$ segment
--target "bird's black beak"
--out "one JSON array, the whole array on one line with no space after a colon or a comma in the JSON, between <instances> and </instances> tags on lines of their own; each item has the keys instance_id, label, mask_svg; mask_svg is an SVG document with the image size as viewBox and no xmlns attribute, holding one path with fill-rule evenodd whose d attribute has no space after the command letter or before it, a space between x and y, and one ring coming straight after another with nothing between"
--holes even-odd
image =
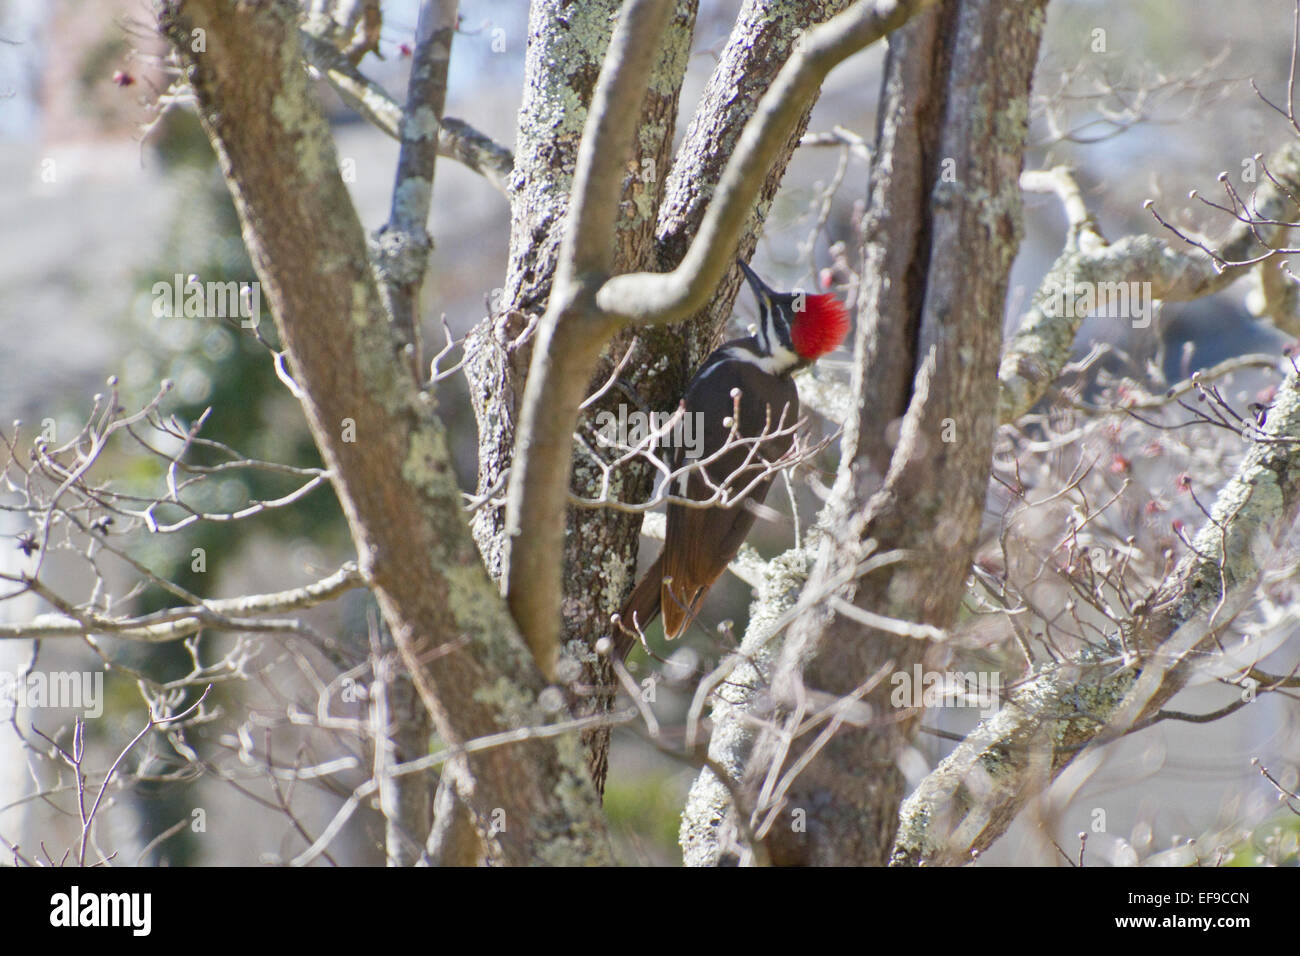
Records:
<instances>
[{"instance_id":1,"label":"bird's black beak","mask_svg":"<svg viewBox=\"0 0 1300 956\"><path fill-rule=\"evenodd\" d=\"M744 261L737 260L739 267L759 302L770 301L774 293L752 270Z\"/></svg>"}]
</instances>

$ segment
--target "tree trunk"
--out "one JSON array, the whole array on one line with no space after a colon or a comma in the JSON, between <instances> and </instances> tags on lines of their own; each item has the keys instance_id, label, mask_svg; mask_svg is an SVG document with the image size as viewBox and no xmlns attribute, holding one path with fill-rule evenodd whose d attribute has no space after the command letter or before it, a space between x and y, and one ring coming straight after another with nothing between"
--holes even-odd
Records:
<instances>
[{"instance_id":1,"label":"tree trunk","mask_svg":"<svg viewBox=\"0 0 1300 956\"><path fill-rule=\"evenodd\" d=\"M859 418L848 430L836 487L808 556L791 555L775 566L741 650L755 661L718 714L712 755L722 767L743 773L758 832L774 864L864 865L886 863L905 786L895 760L914 732L919 712L890 707L890 675L922 660L930 642L861 623L872 614L921 624L903 629L923 635L950 624L963 591L987 487L996 405L996 377L1005 289L1020 237L1019 182L1032 76L1046 0L948 2L921 16L892 40L865 233L867 271L855 351L854 404ZM688 863L723 863L737 854L735 821L726 822L730 798L706 770L692 791L681 833ZM907 411L882 488L878 476L885 448L877 437L903 408ZM781 644L772 645L775 619L803 585L798 614ZM757 717L764 722L756 737L740 725Z\"/></svg>"},{"instance_id":2,"label":"tree trunk","mask_svg":"<svg viewBox=\"0 0 1300 956\"><path fill-rule=\"evenodd\" d=\"M610 16L620 5L610 0L573 14L582 20L557 26L555 3L535 4L513 187L514 208L507 282L491 317L474 331L467 346L467 366L479 428L479 493L500 487L511 460L536 320L548 302L586 108L610 34ZM615 253L615 272L666 271L676 266L694 234L735 141L794 44L797 33L848 7L848 0L747 0L674 160L671 150L680 88L693 32L696 2L681 0L670 22L642 113L639 155L630 157ZM592 697L576 704L583 713L608 708L614 684L608 666L589 649L610 630L610 616L619 610L634 584L641 517L610 509L586 510L570 509L565 548L564 637L569 655L580 663L578 684L591 690ZM634 401L659 412L675 407L694 368L719 341L740 285L727 281L705 310L679 325L628 330L615 338L588 385L592 393L604 383L628 348L633 350L621 377L628 391L616 388L587 410L579 429L590 437L589 423L600 413ZM810 105L768 176L739 251L747 259L811 111ZM491 574L500 578L505 510L488 506L478 511L472 527ZM610 494L624 501L644 501L653 487L653 469L635 461L618 473ZM609 728L594 728L584 734L594 779L603 792L608 756ZM581 452L575 454L572 489L588 499L600 493L601 470ZM558 128L548 117L564 117Z\"/></svg>"},{"instance_id":3,"label":"tree trunk","mask_svg":"<svg viewBox=\"0 0 1300 956\"><path fill-rule=\"evenodd\" d=\"M442 424L434 413L433 394L420 389L401 353L376 285L364 236L339 172L335 148L300 61L296 6L286 2L250 4L212 0L170 0L161 6L160 27L182 57L206 133L216 150L240 216L246 243L272 311L306 415L357 545L359 563L441 738L452 748L506 731L541 728L565 718L539 701L546 684L483 566L466 522ZM571 733L543 736L531 729L523 740L465 754L470 784L461 790L480 833L490 834L489 857L514 864L606 862L611 858L598 798Z\"/></svg>"}]
</instances>

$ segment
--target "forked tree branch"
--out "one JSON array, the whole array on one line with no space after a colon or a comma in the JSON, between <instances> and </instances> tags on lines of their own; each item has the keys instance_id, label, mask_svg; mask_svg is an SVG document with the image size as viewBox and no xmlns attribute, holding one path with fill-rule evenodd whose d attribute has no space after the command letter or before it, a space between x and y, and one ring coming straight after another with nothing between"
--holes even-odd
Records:
<instances>
[{"instance_id":1,"label":"forked tree branch","mask_svg":"<svg viewBox=\"0 0 1300 956\"><path fill-rule=\"evenodd\" d=\"M379 85L367 77L332 45L303 30L300 37L307 60L347 103L384 133L396 140L402 139L402 107ZM496 189L508 198L508 178L514 166L513 153L464 121L444 116L438 131L437 146L439 155L456 161L482 176Z\"/></svg>"},{"instance_id":2,"label":"forked tree branch","mask_svg":"<svg viewBox=\"0 0 1300 956\"><path fill-rule=\"evenodd\" d=\"M482 565L466 522L444 428L433 411L433 400L398 359L389 317L375 283L363 231L339 171L336 150L301 63L295 4L282 0L254 4L224 0L165 0L159 24L179 56L240 216L246 244L265 291L316 443L327 464L356 546L359 563L441 738L453 749L470 740L555 723L565 717L538 704L546 685ZM466 800L491 858L507 863L603 863L611 856L595 790L577 747L569 740L532 736L509 748L464 756L474 785ZM196 29L205 37L205 50L193 49ZM509 825L491 827L503 812Z\"/></svg>"},{"instance_id":3,"label":"forked tree branch","mask_svg":"<svg viewBox=\"0 0 1300 956\"><path fill-rule=\"evenodd\" d=\"M630 148L655 53L672 5L671 0L627 0L609 45L588 113L570 198L566 235L559 256L555 281L533 354L507 494L506 533L506 594L510 609L543 673L552 674L557 657L562 587L562 551L573 427L596 362L619 324L600 315L594 304L595 292L612 265L612 241L625 156Z\"/></svg>"},{"instance_id":4,"label":"forked tree branch","mask_svg":"<svg viewBox=\"0 0 1300 956\"><path fill-rule=\"evenodd\" d=\"M615 277L604 283L597 295L597 303L604 313L637 323L662 323L678 319L703 305L730 268L737 240L765 175L810 100L815 96L827 74L843 60L900 27L935 0L863 0L837 16L808 31L760 102L756 114L747 125L730 159L699 228L681 264L669 274L657 275L642 273Z\"/></svg>"},{"instance_id":5,"label":"forked tree branch","mask_svg":"<svg viewBox=\"0 0 1300 956\"><path fill-rule=\"evenodd\" d=\"M597 359L613 335L628 323L662 323L678 319L703 305L731 265L738 238L771 164L829 71L839 62L898 27L934 0L865 0L807 33L764 97L730 158L703 222L680 266L666 275L642 273L609 278L606 271L622 167L654 49L671 5L663 0L628 0L603 68L588 121L570 203L568 234L529 375L507 499L506 531L508 543L506 591L512 612L544 672L548 672L557 654L560 622L561 562L573 424Z\"/></svg>"}]
</instances>

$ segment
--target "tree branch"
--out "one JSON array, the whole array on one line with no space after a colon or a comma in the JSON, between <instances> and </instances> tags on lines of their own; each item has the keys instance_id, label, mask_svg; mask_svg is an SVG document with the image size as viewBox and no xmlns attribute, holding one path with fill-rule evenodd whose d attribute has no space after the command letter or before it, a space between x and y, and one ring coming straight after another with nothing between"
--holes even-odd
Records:
<instances>
[{"instance_id":1,"label":"tree branch","mask_svg":"<svg viewBox=\"0 0 1300 956\"><path fill-rule=\"evenodd\" d=\"M594 308L594 289L608 274L624 162L632 140L650 69L672 4L671 0L627 0L606 54L582 138L554 286L533 354L507 495L506 534L506 595L513 615L544 674L552 673L557 655L563 573L561 559L574 422L596 362L618 326Z\"/></svg>"},{"instance_id":2,"label":"tree branch","mask_svg":"<svg viewBox=\"0 0 1300 956\"><path fill-rule=\"evenodd\" d=\"M329 130L301 67L296 6L284 0L259 4L213 0L169 0L161 5L160 26L178 52L239 213L246 243L266 293L316 443L328 467L354 540L362 574L369 583L439 735L449 746L551 724L565 717L538 703L547 685L485 572L466 523L444 428L432 410L432 400L398 359L389 317L376 287L364 235L341 177ZM473 789L466 799L491 859L518 864L607 862L611 856L596 794L574 741L546 734L528 736L508 749L466 754ZM206 37L206 52L192 51L190 39L200 27ZM503 812L509 826L492 826Z\"/></svg>"},{"instance_id":3,"label":"tree branch","mask_svg":"<svg viewBox=\"0 0 1300 956\"><path fill-rule=\"evenodd\" d=\"M807 31L849 8L851 0L744 0L730 37L696 107L665 180L655 233L657 253L652 266L639 271L667 272L679 265L698 229L745 128L797 44L803 44ZM689 376L719 341L743 282L738 272L728 274L706 305L678 324L633 330L645 353L670 357L666 370L651 362L634 384L651 408L670 409L679 399ZM783 144L760 189L739 241L736 257L748 260L816 103L808 101L791 137Z\"/></svg>"},{"instance_id":4,"label":"tree branch","mask_svg":"<svg viewBox=\"0 0 1300 956\"><path fill-rule=\"evenodd\" d=\"M780 73L741 136L698 232L681 264L667 276L642 273L608 279L603 271L614 220L615 176L625 152L626 139L595 139L596 135L630 137L632 117L602 116L593 106L585 134L569 212L568 257L563 256L530 369L507 500L507 597L516 620L545 671L555 657L559 625L560 561L573 425L596 359L623 322L668 322L700 307L732 265L731 254L770 166L832 66L883 36L934 0L864 2L811 31ZM658 37L669 6L664 0L629 0L619 25L642 24L636 40L615 34L595 95L611 111L632 113L650 66L649 36ZM609 204L603 211L586 208L595 201Z\"/></svg>"},{"instance_id":5,"label":"tree branch","mask_svg":"<svg viewBox=\"0 0 1300 956\"><path fill-rule=\"evenodd\" d=\"M1110 244L1097 232L1067 171L1059 168L1048 173L1030 172L1023 175L1021 185L1030 190L1054 189L1065 201L1069 231L1063 251L1049 271L1004 352L999 372L999 416L1003 424L1017 420L1043 396L1069 359L1075 336L1085 316L1075 309L1053 309L1058 290L1071 284L1149 282L1151 299L1186 302L1222 290L1255 267L1257 257L1286 230L1284 221L1296 212L1290 196L1300 193L1300 142L1290 141L1273 154L1266 166L1273 176L1260 185L1245 221L1236 221L1219 248L1220 263L1200 248L1145 235L1127 236Z\"/></svg>"},{"instance_id":6,"label":"tree branch","mask_svg":"<svg viewBox=\"0 0 1300 956\"><path fill-rule=\"evenodd\" d=\"M639 273L612 278L601 287L595 299L603 313L636 323L659 323L673 321L700 307L730 269L739 234L766 174L808 103L815 96L829 71L849 56L884 37L935 1L931 0L865 0L808 32L787 61L744 131L718 185L701 225L680 265L667 275Z\"/></svg>"},{"instance_id":7,"label":"tree branch","mask_svg":"<svg viewBox=\"0 0 1300 956\"><path fill-rule=\"evenodd\" d=\"M303 30L300 37L308 61L349 105L390 137L401 141L403 109L381 86L369 79L335 47ZM438 155L455 160L485 178L493 187L509 198L508 179L514 165L514 157L510 150L498 144L463 120L443 116L437 139Z\"/></svg>"},{"instance_id":8,"label":"tree branch","mask_svg":"<svg viewBox=\"0 0 1300 956\"><path fill-rule=\"evenodd\" d=\"M207 601L200 605L169 608L145 615L125 618L113 618L94 615L89 629L86 622L63 614L44 614L20 624L0 624L0 639L33 639L83 636L89 632L149 643L173 641L193 633L201 628L237 630L242 619L306 609L330 601L349 590L364 587L365 583L356 565L349 563L329 577L302 587L278 592Z\"/></svg>"},{"instance_id":9,"label":"tree branch","mask_svg":"<svg viewBox=\"0 0 1300 956\"><path fill-rule=\"evenodd\" d=\"M1169 583L1123 623L1112 647L1092 648L1073 660L1046 666L962 742L904 801L891 864L938 865L965 863L1000 837L1025 805L1084 752L1143 726L1185 685L1199 659L1216 650L1222 633L1255 591L1267 552L1260 544L1273 543L1295 522L1300 506L1300 376L1293 372L1279 389L1261 440L1250 446L1231 481L1219 493L1210 514Z\"/></svg>"},{"instance_id":10,"label":"tree branch","mask_svg":"<svg viewBox=\"0 0 1300 956\"><path fill-rule=\"evenodd\" d=\"M403 116L401 144L389 219L376 235L376 260L386 304L403 345L410 348L409 358L418 381L423 374L419 344L417 307L421 285L433 243L427 229L438 152L437 143L445 100L452 42L457 22L458 0L422 0L408 86L408 102Z\"/></svg>"},{"instance_id":11,"label":"tree branch","mask_svg":"<svg viewBox=\"0 0 1300 956\"><path fill-rule=\"evenodd\" d=\"M715 707L710 753L724 768L742 768L751 787L787 780L779 805L753 804L771 820L767 844L776 865L875 864L886 862L905 785L895 757L914 735L917 714L892 704L889 682L864 686L863 675L908 670L923 657L930 642L911 636L949 627L958 608L987 493L1002 306L1020 235L1019 171L1022 163L1028 96L1044 18L1042 1L968 0L939 6L891 38L863 241L870 247L895 245L899 254L873 258L870 251L859 304L850 420L834 490L806 552L783 555L756 605L740 653L754 663L728 680L725 707ZM680 840L689 863L715 865L733 858L732 824L714 781L701 773L690 795ZM875 478L869 433L883 433L895 407L906 410L883 486ZM829 725L821 735L796 734L820 699L855 703L857 718ZM892 388L865 402L869 385L887 375ZM946 161L954 164L955 180L944 176Z\"/></svg>"}]
</instances>

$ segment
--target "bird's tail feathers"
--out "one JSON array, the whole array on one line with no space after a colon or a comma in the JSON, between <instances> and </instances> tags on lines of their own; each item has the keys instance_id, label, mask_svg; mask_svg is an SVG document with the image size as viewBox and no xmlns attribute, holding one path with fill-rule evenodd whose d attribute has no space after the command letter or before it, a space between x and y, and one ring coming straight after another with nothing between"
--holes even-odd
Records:
<instances>
[{"instance_id":1,"label":"bird's tail feathers","mask_svg":"<svg viewBox=\"0 0 1300 956\"><path fill-rule=\"evenodd\" d=\"M643 632L661 612L662 555L651 566L636 587L626 603L620 615L620 622L615 628L615 647L621 659L625 659L632 648L638 641L638 631Z\"/></svg>"},{"instance_id":2,"label":"bird's tail feathers","mask_svg":"<svg viewBox=\"0 0 1300 956\"><path fill-rule=\"evenodd\" d=\"M675 640L688 628L698 614L701 605L713 582L711 580L700 585L682 585L675 581L667 583L665 587L668 599L663 605L662 610L665 635L668 640Z\"/></svg>"}]
</instances>

